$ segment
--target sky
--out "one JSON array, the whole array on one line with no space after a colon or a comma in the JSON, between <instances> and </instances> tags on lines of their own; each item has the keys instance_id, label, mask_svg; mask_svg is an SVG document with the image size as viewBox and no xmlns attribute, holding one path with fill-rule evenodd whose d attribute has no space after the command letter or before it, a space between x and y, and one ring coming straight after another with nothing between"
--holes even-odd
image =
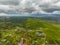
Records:
<instances>
[{"instance_id":1,"label":"sky","mask_svg":"<svg viewBox=\"0 0 60 45\"><path fill-rule=\"evenodd\" d=\"M3 16L8 15L12 15L10 14L15 15L23 15L23 13L26 17L28 14L34 14L38 13L43 14L60 14L60 0L0 0L0 16L3 15Z\"/></svg>"}]
</instances>

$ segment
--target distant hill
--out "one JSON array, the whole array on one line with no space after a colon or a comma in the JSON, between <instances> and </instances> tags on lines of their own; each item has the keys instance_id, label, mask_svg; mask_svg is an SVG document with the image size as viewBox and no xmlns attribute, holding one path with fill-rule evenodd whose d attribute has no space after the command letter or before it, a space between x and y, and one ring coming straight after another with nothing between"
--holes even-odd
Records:
<instances>
[{"instance_id":1,"label":"distant hill","mask_svg":"<svg viewBox=\"0 0 60 45\"><path fill-rule=\"evenodd\" d=\"M3 21L6 19L7 20L11 20L15 19L16 20L21 19L21 18L25 20L25 19L30 18L35 19L39 19L46 20L57 23L60 23L60 14L43 14L35 13L37 14L32 14L28 16L0 16L0 20L4 20Z\"/></svg>"}]
</instances>

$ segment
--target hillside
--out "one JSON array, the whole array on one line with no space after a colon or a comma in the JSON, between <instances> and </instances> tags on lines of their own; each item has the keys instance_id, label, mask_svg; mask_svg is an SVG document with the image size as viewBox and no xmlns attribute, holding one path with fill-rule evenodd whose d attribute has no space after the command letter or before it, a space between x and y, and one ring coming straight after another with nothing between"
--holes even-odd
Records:
<instances>
[{"instance_id":1,"label":"hillside","mask_svg":"<svg viewBox=\"0 0 60 45\"><path fill-rule=\"evenodd\" d=\"M9 44L9 45L18 45L21 44L22 41L24 41L24 43L23 44L27 44L27 45L43 45L44 44L44 45L60 45L60 24L57 24L52 22L49 22L45 20L40 20L40 19L31 19L31 18L25 20L24 23L22 23L22 19L19 22L17 22L14 20L16 23L13 23L13 21L11 23L8 23L6 22L5 27L2 27L0 26L1 30L0 30L0 45L8 45ZM1 24L1 21L0 24ZM24 38L22 39L22 38ZM15 27L14 26L15 26ZM4 28L4 29L3 29ZM25 41L24 41L25 40Z\"/></svg>"}]
</instances>

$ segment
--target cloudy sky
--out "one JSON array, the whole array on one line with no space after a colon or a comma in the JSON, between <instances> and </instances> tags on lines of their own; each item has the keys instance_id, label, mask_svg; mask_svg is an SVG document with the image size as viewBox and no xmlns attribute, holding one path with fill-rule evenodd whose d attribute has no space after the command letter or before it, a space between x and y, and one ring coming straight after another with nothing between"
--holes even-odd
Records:
<instances>
[{"instance_id":1,"label":"cloudy sky","mask_svg":"<svg viewBox=\"0 0 60 45\"><path fill-rule=\"evenodd\" d=\"M18 15L23 14L33 14L37 13L44 14L59 14L60 12L60 0L0 0L0 15L6 15L13 14L11 15L16 14Z\"/></svg>"}]
</instances>

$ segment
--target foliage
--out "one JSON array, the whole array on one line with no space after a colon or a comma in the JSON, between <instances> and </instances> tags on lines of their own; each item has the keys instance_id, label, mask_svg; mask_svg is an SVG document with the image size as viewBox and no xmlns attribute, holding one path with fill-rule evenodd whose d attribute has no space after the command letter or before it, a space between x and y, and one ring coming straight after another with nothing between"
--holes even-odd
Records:
<instances>
[{"instance_id":1,"label":"foliage","mask_svg":"<svg viewBox=\"0 0 60 45\"><path fill-rule=\"evenodd\" d=\"M41 44L50 45L60 45L60 24L56 24L51 22L45 21L47 20L33 19L28 19L23 22L19 21L16 22L15 20L16 23L12 23L12 21L8 23L6 23L4 27L3 25L5 24L3 23L0 22L0 29L1 27L0 33L0 45L9 45L7 44L12 45L18 45L19 42L20 44L21 38L27 39L25 40L30 40L28 41L29 45L43 45ZM2 25L3 26L1 26L1 25Z\"/></svg>"}]
</instances>

